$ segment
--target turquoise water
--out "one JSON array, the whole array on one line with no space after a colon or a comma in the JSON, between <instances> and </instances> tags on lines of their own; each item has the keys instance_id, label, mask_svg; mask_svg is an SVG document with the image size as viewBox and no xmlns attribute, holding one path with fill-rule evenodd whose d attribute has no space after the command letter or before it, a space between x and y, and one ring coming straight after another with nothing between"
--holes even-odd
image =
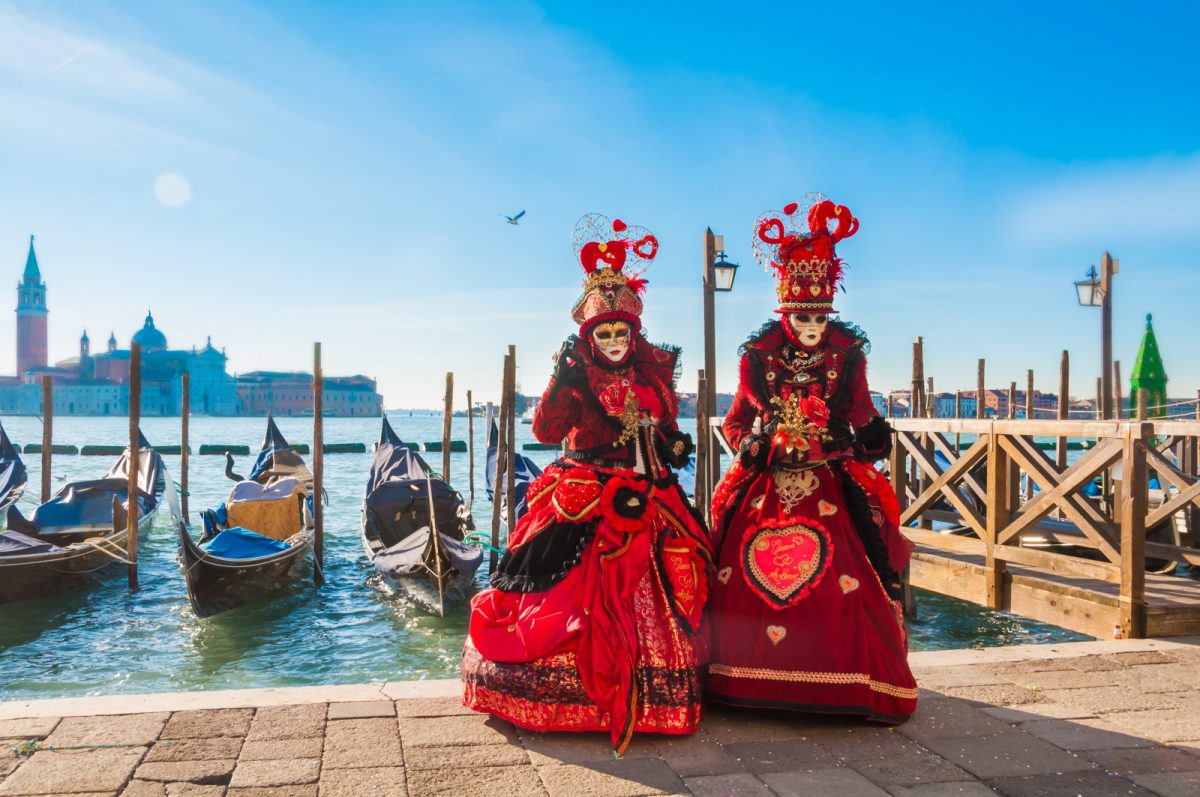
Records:
<instances>
[{"instance_id":1,"label":"turquoise water","mask_svg":"<svg viewBox=\"0 0 1200 797\"><path fill-rule=\"evenodd\" d=\"M326 584L317 590L309 578L262 602L201 621L193 615L176 561L176 545L165 506L140 548L140 592L129 593L122 567L112 568L106 580L88 590L0 607L0 697L8 699L208 689L352 683L383 680L455 677L466 624L465 607L452 608L442 620L384 591L371 573L358 538L360 503L373 454L327 454L325 473L330 505L326 512ZM1073 633L929 593L919 593L919 617L910 630L915 650L999 645L1084 639ZM246 444L256 451L265 429L265 419L193 418L191 426L192 451L204 443ZM54 442L68 444L119 444L127 440L127 421L120 418L56 418ZM222 501L231 483L224 477L224 457L192 456L190 505L193 523L197 511ZM53 458L53 490L67 480L99 476L111 464L108 457L61 456ZM378 438L378 420L326 419L326 442L371 442ZM404 440L429 441L441 439L442 416L393 414L391 422ZM477 419L475 519L479 529L490 528L490 507L483 488L484 428ZM179 419L144 420L143 429L151 444L179 444ZM4 418L9 436L19 445L42 440L38 418ZM311 419L281 418L277 423L290 441L311 443ZM29 487L20 507L29 514L40 485L40 456L28 455ZM468 455L452 454L450 476L465 496L468 488ZM466 418L454 419L454 439L467 439ZM539 465L552 461L555 452L527 452ZM164 457L175 479L179 477L179 457ZM518 425L519 442L532 441L528 426ZM239 472L246 472L251 459L239 458ZM441 454L430 454L431 464L440 469Z\"/></svg>"}]
</instances>

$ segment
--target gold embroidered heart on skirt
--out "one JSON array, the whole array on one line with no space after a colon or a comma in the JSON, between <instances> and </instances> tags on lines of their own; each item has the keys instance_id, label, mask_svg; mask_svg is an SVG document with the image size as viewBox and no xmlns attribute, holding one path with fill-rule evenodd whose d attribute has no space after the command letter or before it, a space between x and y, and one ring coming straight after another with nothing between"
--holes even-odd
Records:
<instances>
[{"instance_id":1,"label":"gold embroidered heart on skirt","mask_svg":"<svg viewBox=\"0 0 1200 797\"><path fill-rule=\"evenodd\" d=\"M814 520L799 522L783 520L764 526L746 537L742 547L742 559L745 578L751 589L770 606L779 609L794 605L804 598L820 581L827 569L832 555L832 543L827 531Z\"/></svg>"}]
</instances>

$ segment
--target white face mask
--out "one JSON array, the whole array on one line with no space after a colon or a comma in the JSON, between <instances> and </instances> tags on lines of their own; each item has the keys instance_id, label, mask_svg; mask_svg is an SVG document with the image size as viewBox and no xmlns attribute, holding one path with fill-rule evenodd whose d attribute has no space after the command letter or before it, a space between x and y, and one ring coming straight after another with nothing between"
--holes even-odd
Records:
<instances>
[{"instance_id":1,"label":"white face mask","mask_svg":"<svg viewBox=\"0 0 1200 797\"><path fill-rule=\"evenodd\" d=\"M788 314L787 319L798 340L806 347L816 347L822 339L828 326L828 316L824 314Z\"/></svg>"},{"instance_id":2,"label":"white face mask","mask_svg":"<svg viewBox=\"0 0 1200 797\"><path fill-rule=\"evenodd\" d=\"M599 324L591 331L596 350L615 363L621 362L629 350L631 343L631 329L629 323L619 321Z\"/></svg>"}]
</instances>

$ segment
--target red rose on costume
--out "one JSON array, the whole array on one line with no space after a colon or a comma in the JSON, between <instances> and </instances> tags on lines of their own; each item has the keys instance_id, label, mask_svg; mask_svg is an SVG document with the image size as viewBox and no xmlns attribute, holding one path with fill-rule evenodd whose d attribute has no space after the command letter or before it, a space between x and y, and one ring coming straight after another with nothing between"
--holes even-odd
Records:
<instances>
[{"instance_id":1,"label":"red rose on costume","mask_svg":"<svg viewBox=\"0 0 1200 797\"><path fill-rule=\"evenodd\" d=\"M827 406L823 400L815 396L811 396L801 400L801 408L807 418L817 425L822 427L826 426L829 416L829 411Z\"/></svg>"},{"instance_id":2,"label":"red rose on costume","mask_svg":"<svg viewBox=\"0 0 1200 797\"><path fill-rule=\"evenodd\" d=\"M609 479L604 486L600 500L600 511L615 531L629 533L645 528L642 518L649 504L651 487L647 481L615 476Z\"/></svg>"}]
</instances>

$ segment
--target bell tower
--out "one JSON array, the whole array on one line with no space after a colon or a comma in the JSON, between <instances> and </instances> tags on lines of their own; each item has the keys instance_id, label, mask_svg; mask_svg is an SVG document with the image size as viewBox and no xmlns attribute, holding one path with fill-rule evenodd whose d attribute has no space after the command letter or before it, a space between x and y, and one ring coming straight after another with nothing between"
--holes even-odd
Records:
<instances>
[{"instance_id":1,"label":"bell tower","mask_svg":"<svg viewBox=\"0 0 1200 797\"><path fill-rule=\"evenodd\" d=\"M17 285L18 303L16 308L17 322L17 376L22 378L27 370L38 367L45 367L48 362L48 352L46 287L41 277L34 248L34 238L31 234L29 250L22 279Z\"/></svg>"}]
</instances>

